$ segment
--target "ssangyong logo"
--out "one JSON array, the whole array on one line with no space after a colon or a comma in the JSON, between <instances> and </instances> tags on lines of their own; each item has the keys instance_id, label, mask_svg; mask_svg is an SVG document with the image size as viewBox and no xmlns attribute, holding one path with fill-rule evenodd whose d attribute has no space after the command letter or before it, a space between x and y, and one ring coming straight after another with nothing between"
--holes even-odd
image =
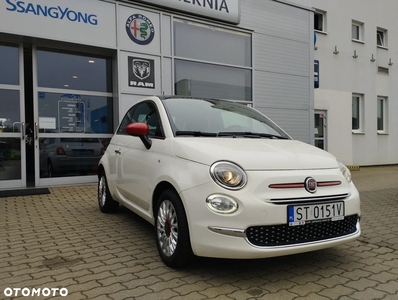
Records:
<instances>
[{"instance_id":1,"label":"ssangyong logo","mask_svg":"<svg viewBox=\"0 0 398 300\"><path fill-rule=\"evenodd\" d=\"M309 178L306 178L304 184L305 182L305 188L308 192L313 193L315 193L317 189L317 183L315 179L311 177L307 177Z\"/></svg>"},{"instance_id":2,"label":"ssangyong logo","mask_svg":"<svg viewBox=\"0 0 398 300\"><path fill-rule=\"evenodd\" d=\"M75 22L89 24L94 26L98 25L98 19L96 14L91 14L84 12L74 10L67 7L55 6L50 6L27 2L22 1L10 0L6 0L7 5L6 10L11 12L15 12L23 14L32 14L38 16L62 20L66 20L71 22Z\"/></svg>"},{"instance_id":3,"label":"ssangyong logo","mask_svg":"<svg viewBox=\"0 0 398 300\"><path fill-rule=\"evenodd\" d=\"M155 30L153 25L151 21L145 16L141 14L133 14L127 19L126 24L126 30L128 35L132 41L140 45L146 45L150 43L153 39L155 34Z\"/></svg>"}]
</instances>

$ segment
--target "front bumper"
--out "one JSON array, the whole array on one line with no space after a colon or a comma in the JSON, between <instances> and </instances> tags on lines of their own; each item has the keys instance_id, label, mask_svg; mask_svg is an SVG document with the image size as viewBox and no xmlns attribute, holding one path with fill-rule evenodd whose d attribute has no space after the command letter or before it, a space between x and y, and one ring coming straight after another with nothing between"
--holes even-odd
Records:
<instances>
[{"instance_id":1,"label":"front bumper","mask_svg":"<svg viewBox=\"0 0 398 300\"><path fill-rule=\"evenodd\" d=\"M261 258L286 255L311 251L331 247L354 240L360 236L360 201L358 192L352 183L343 182L339 170L321 170L319 171L311 171L311 175L318 180L333 180L337 177L342 181L341 185L319 189L316 194L311 195L303 189L299 190L294 189L273 191L269 188L269 184L288 182L295 182L308 176L308 171L274 172L248 172L249 181L247 186L239 191L227 191L212 182L184 191L180 195L183 201L188 217L192 248L195 254L199 256L226 258ZM278 203L277 199L294 199L301 203L307 203L311 197L316 198L344 194L345 216L344 220L329 222L324 222L299 226L289 226L287 219L287 203ZM206 207L205 199L213 193L221 193L234 198L239 204L238 212L228 215L217 214ZM292 241L292 236L300 237ZM327 233L323 232L326 227ZM301 201L296 199L306 199Z\"/></svg>"}]
</instances>

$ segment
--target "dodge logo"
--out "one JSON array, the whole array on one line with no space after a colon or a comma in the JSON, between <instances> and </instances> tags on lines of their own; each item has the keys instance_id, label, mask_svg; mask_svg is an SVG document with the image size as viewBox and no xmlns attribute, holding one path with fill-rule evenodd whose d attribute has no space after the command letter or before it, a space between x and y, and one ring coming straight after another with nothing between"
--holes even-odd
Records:
<instances>
[{"instance_id":1,"label":"dodge logo","mask_svg":"<svg viewBox=\"0 0 398 300\"><path fill-rule=\"evenodd\" d=\"M317 189L317 183L315 179L311 177L307 177L309 178L306 178L304 184L305 184L305 188L308 192L313 193L315 193Z\"/></svg>"}]
</instances>

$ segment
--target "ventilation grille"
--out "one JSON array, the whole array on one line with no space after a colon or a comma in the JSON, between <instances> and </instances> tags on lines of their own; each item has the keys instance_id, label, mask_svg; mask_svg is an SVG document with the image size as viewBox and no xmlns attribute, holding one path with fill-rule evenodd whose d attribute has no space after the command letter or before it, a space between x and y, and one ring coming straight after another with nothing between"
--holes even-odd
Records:
<instances>
[{"instance_id":1,"label":"ventilation grille","mask_svg":"<svg viewBox=\"0 0 398 300\"><path fill-rule=\"evenodd\" d=\"M388 75L389 73L389 69L387 68L378 66L378 73L384 74Z\"/></svg>"},{"instance_id":2,"label":"ventilation grille","mask_svg":"<svg viewBox=\"0 0 398 300\"><path fill-rule=\"evenodd\" d=\"M359 220L359 215L354 215L350 216L346 216L343 220L311 223L299 226L290 226L287 224L282 225L258 226L249 227L246 231L247 238L249 242L256 246L265 247L280 246L300 244L310 242L325 240L352 234L357 231L357 223Z\"/></svg>"}]
</instances>

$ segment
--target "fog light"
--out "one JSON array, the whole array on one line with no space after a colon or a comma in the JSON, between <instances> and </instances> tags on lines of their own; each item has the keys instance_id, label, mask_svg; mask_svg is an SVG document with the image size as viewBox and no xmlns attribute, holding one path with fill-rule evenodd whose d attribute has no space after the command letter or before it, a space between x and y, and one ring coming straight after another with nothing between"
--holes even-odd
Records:
<instances>
[{"instance_id":1,"label":"fog light","mask_svg":"<svg viewBox=\"0 0 398 300\"><path fill-rule=\"evenodd\" d=\"M211 210L217 213L226 214L231 214L237 211L238 209L238 202L233 199L227 196L219 194L214 194L207 197L206 202L206 203L210 210Z\"/></svg>"}]
</instances>

